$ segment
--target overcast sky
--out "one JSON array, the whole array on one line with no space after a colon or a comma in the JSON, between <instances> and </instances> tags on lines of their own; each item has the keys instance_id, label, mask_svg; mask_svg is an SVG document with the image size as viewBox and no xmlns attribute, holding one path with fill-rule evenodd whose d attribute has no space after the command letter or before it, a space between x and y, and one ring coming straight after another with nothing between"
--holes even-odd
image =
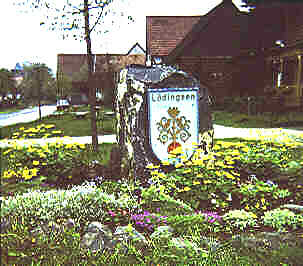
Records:
<instances>
[{"instance_id":1,"label":"overcast sky","mask_svg":"<svg viewBox=\"0 0 303 266\"><path fill-rule=\"evenodd\" d=\"M86 43L70 39L63 41L59 31L50 31L46 28L40 26L41 16L37 13L20 13L21 9L13 5L14 0L0 0L0 68L14 68L17 62L21 63L25 61L34 62L40 62L44 63L52 69L55 74L57 62L57 54L62 53L86 53ZM137 41L145 49L146 29L146 22L145 17L152 15L165 15L170 16L174 15L178 16L183 15L204 15L222 1L220 0L125 0L125 4L122 5L122 10L133 17L135 21L128 25L125 20L117 18L113 27L107 29L111 32L92 38L92 45L93 53L126 53ZM233 1L241 10L241 0L233 0ZM66 0L52 0L61 2ZM116 0L117 4L120 1Z\"/></svg>"}]
</instances>

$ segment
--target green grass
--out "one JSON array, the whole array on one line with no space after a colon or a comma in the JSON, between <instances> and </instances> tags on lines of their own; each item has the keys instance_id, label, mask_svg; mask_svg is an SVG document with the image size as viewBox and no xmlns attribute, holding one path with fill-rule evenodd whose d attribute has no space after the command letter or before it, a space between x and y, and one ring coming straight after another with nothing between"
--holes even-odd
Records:
<instances>
[{"instance_id":1,"label":"green grass","mask_svg":"<svg viewBox=\"0 0 303 266\"><path fill-rule=\"evenodd\" d=\"M303 113L291 113L283 115L276 116L272 116L272 115L268 113L261 115L255 115L249 116L246 114L242 114L233 112L217 111L213 111L213 123L215 124L232 127L243 128L269 128L276 127L291 128L286 124L294 124L296 123L300 125L303 130Z\"/></svg>"},{"instance_id":2,"label":"green grass","mask_svg":"<svg viewBox=\"0 0 303 266\"><path fill-rule=\"evenodd\" d=\"M0 109L0 114L7 114L19 111L23 110L22 109L21 107L11 107L9 108L4 108Z\"/></svg>"},{"instance_id":3,"label":"green grass","mask_svg":"<svg viewBox=\"0 0 303 266\"><path fill-rule=\"evenodd\" d=\"M27 129L28 128L34 128L41 124L51 124L55 125L56 130L61 130L65 136L77 137L78 136L91 136L91 124L90 119L88 114L85 118L81 119L76 118L72 113L66 113L62 115L52 115L45 117L40 121L36 121L27 123L22 123L15 125L8 126L1 128L1 139L7 138L11 138L14 132L19 131L19 128L23 127ZM112 118L106 118L101 122L97 122L98 133L99 135L106 134L114 134L115 120ZM86 108L82 108L81 111L86 111Z\"/></svg>"}]
</instances>

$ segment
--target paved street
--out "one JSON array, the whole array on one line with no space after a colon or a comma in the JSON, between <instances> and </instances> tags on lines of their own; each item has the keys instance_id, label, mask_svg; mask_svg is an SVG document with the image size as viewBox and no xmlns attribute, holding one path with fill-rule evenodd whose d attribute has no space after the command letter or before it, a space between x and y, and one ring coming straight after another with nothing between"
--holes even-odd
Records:
<instances>
[{"instance_id":1,"label":"paved street","mask_svg":"<svg viewBox=\"0 0 303 266\"><path fill-rule=\"evenodd\" d=\"M0 127L21 123L25 122L29 122L37 120L39 117L39 109L38 107L34 107L32 108L28 108L21 111L16 112L7 114L0 114ZM41 116L43 117L51 114L56 111L56 105L47 105L45 106L41 106Z\"/></svg>"}]
</instances>

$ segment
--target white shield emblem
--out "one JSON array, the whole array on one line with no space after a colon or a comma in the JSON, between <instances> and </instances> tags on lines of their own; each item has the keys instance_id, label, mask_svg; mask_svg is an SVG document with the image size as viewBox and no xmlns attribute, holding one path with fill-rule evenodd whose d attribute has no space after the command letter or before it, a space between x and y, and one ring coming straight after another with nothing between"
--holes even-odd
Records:
<instances>
[{"instance_id":1,"label":"white shield emblem","mask_svg":"<svg viewBox=\"0 0 303 266\"><path fill-rule=\"evenodd\" d=\"M162 161L169 161L174 164L176 161L169 158L169 154L173 152L174 149L181 148L184 155L189 159L193 153L193 143L198 143L199 127L198 92L199 88L166 88L164 89L149 89L148 92L149 126L150 126L149 132L150 144L155 155Z\"/></svg>"}]
</instances>

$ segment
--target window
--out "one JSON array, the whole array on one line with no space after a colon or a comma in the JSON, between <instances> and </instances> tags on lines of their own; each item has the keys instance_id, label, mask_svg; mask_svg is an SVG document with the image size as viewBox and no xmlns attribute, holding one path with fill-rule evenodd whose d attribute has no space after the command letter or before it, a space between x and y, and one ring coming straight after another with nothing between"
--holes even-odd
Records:
<instances>
[{"instance_id":1,"label":"window","mask_svg":"<svg viewBox=\"0 0 303 266\"><path fill-rule=\"evenodd\" d=\"M297 64L297 58L285 58L283 62L282 79L281 81L282 85L292 85L296 83Z\"/></svg>"}]
</instances>

